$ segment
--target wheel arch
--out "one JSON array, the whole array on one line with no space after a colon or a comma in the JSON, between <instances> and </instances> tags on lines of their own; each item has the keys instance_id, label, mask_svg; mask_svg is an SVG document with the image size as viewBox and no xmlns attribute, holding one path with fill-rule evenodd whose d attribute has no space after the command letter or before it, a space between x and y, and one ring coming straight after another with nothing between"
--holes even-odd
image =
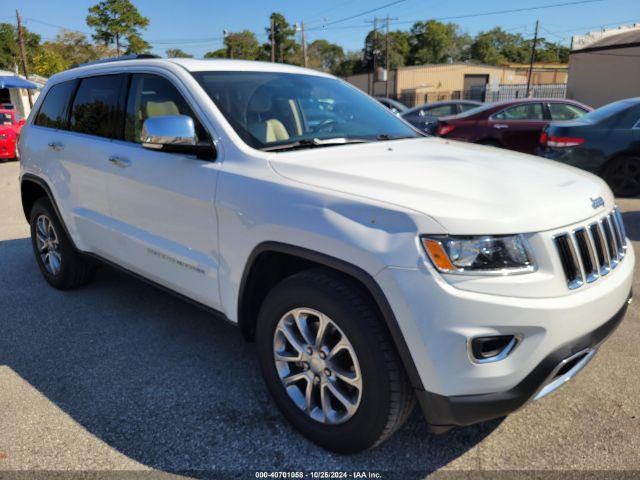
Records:
<instances>
[{"instance_id":1,"label":"wheel arch","mask_svg":"<svg viewBox=\"0 0 640 480\"><path fill-rule=\"evenodd\" d=\"M69 239L74 249L78 250L73 239L68 230L51 189L45 180L33 174L26 173L21 176L21 197L24 215L28 223L30 221L30 214L34 204L40 198L46 198L50 201L52 206L65 233Z\"/></svg>"},{"instance_id":2,"label":"wheel arch","mask_svg":"<svg viewBox=\"0 0 640 480\"><path fill-rule=\"evenodd\" d=\"M611 163L620 158L625 157L634 157L640 159L640 153L627 149L626 150L618 151L608 156L601 166L598 173L601 175L605 173L606 169Z\"/></svg>"},{"instance_id":3,"label":"wheel arch","mask_svg":"<svg viewBox=\"0 0 640 480\"><path fill-rule=\"evenodd\" d=\"M407 374L413 387L420 390L424 389L416 367L397 320L383 291L374 278L362 268L340 259L318 252L304 248L278 242L264 242L255 247L248 259L241 280L238 298L238 325L244 337L249 341L254 341L258 310L261 304L271 288L282 279L303 270L316 267L323 267L342 274L360 287L365 295L369 296L378 310L392 339Z\"/></svg>"}]
</instances>

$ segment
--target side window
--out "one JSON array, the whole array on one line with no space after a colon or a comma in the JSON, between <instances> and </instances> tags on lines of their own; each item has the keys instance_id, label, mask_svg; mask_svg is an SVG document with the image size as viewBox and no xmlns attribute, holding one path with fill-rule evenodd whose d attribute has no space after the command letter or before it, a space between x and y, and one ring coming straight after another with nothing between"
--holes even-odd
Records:
<instances>
[{"instance_id":1,"label":"side window","mask_svg":"<svg viewBox=\"0 0 640 480\"><path fill-rule=\"evenodd\" d=\"M460 110L462 112L466 112L466 111L474 109L478 107L478 105L472 104L459 104Z\"/></svg>"},{"instance_id":2,"label":"side window","mask_svg":"<svg viewBox=\"0 0 640 480\"><path fill-rule=\"evenodd\" d=\"M48 92L43 102L35 119L34 124L40 126L58 129L66 129L68 107L72 96L76 86L77 82L73 80L54 85Z\"/></svg>"},{"instance_id":3,"label":"side window","mask_svg":"<svg viewBox=\"0 0 640 480\"><path fill-rule=\"evenodd\" d=\"M571 120L576 119L584 115L587 112L576 106L570 104L554 103L550 103L549 106L550 111L552 120L560 121L565 120Z\"/></svg>"},{"instance_id":4,"label":"side window","mask_svg":"<svg viewBox=\"0 0 640 480\"><path fill-rule=\"evenodd\" d=\"M149 74L134 74L131 80L127 102L125 124L124 140L131 142L140 143L143 122L148 118L158 116L185 115L191 117L194 122L197 136L200 141L207 139L208 135L187 103L179 92L170 81L161 76Z\"/></svg>"},{"instance_id":5,"label":"side window","mask_svg":"<svg viewBox=\"0 0 640 480\"><path fill-rule=\"evenodd\" d=\"M12 125L12 117L10 113L0 113L0 125Z\"/></svg>"},{"instance_id":6,"label":"side window","mask_svg":"<svg viewBox=\"0 0 640 480\"><path fill-rule=\"evenodd\" d=\"M425 116L440 117L445 116L452 115L456 113L454 105L442 105L438 106L435 106L431 108L426 108L422 111L422 115Z\"/></svg>"},{"instance_id":7,"label":"side window","mask_svg":"<svg viewBox=\"0 0 640 480\"><path fill-rule=\"evenodd\" d=\"M122 80L122 75L105 75L82 79L74 100L71 113L70 126L71 131L109 138L113 138L118 119L119 99Z\"/></svg>"},{"instance_id":8,"label":"side window","mask_svg":"<svg viewBox=\"0 0 640 480\"><path fill-rule=\"evenodd\" d=\"M507 108L493 117L494 119L507 121L510 120L544 120L544 116L542 104L538 103L527 103L525 104L519 105Z\"/></svg>"}]
</instances>

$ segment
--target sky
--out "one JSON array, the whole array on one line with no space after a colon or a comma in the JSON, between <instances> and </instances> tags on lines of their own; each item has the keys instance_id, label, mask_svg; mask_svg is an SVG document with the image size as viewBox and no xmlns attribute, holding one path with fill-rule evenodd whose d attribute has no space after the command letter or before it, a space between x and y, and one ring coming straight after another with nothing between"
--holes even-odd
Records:
<instances>
[{"instance_id":1,"label":"sky","mask_svg":"<svg viewBox=\"0 0 640 480\"><path fill-rule=\"evenodd\" d=\"M319 38L325 38L342 46L346 51L362 49L364 38L374 17L392 17L391 29L409 29L415 21L434 18L457 23L463 31L472 35L499 26L506 30L532 38L536 20L540 19L540 34L548 40L568 44L572 35L640 21L640 0L591 0L587 3L550 8L545 6L562 3L572 3L581 0L485 0L481 2L474 0L324 0L320 2L305 0L244 0L240 1L196 0L132 0L141 13L150 19L150 25L143 33L143 37L152 44L154 54L164 55L167 48L179 48L198 57L223 46L223 30L234 31L248 29L255 32L261 42L267 40L265 28L269 23L268 17L273 10L284 14L290 23L304 22L309 42ZM25 25L28 29L41 35L44 40L53 39L61 27L92 34L85 21L88 8L99 0L2 0L0 11L0 22L15 23L15 10L19 9ZM484 14L499 11L531 8L546 7L541 9L517 12Z\"/></svg>"}]
</instances>

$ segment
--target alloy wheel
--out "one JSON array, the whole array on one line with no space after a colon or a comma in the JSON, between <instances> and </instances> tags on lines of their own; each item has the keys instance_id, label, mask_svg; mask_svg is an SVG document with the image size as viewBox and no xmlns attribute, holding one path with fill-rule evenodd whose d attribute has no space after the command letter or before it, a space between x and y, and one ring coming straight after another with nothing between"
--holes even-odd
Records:
<instances>
[{"instance_id":1,"label":"alloy wheel","mask_svg":"<svg viewBox=\"0 0 640 480\"><path fill-rule=\"evenodd\" d=\"M345 334L329 317L316 310L308 308L299 308L288 311L279 321L275 330L273 345L274 362L281 381L291 400L311 418L323 424L334 425L346 422L356 413L361 400L363 387L361 371L354 348Z\"/></svg>"},{"instance_id":2,"label":"alloy wheel","mask_svg":"<svg viewBox=\"0 0 640 480\"><path fill-rule=\"evenodd\" d=\"M58 235L49 217L45 215L40 215L36 221L36 240L39 256L47 272L54 276L59 274L62 266L59 239Z\"/></svg>"}]
</instances>

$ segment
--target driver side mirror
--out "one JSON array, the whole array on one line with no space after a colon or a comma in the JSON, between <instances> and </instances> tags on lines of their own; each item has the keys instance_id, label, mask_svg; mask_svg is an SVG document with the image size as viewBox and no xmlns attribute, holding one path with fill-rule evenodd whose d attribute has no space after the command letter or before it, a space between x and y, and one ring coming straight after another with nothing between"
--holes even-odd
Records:
<instances>
[{"instance_id":1,"label":"driver side mirror","mask_svg":"<svg viewBox=\"0 0 640 480\"><path fill-rule=\"evenodd\" d=\"M216 156L216 151L215 146L211 143L206 143L198 142L193 119L185 115L173 115L169 116L162 116L150 117L144 121L140 140L143 147L148 149L161 151L171 153L178 153L196 155L198 159L209 160L213 160Z\"/></svg>"}]
</instances>

